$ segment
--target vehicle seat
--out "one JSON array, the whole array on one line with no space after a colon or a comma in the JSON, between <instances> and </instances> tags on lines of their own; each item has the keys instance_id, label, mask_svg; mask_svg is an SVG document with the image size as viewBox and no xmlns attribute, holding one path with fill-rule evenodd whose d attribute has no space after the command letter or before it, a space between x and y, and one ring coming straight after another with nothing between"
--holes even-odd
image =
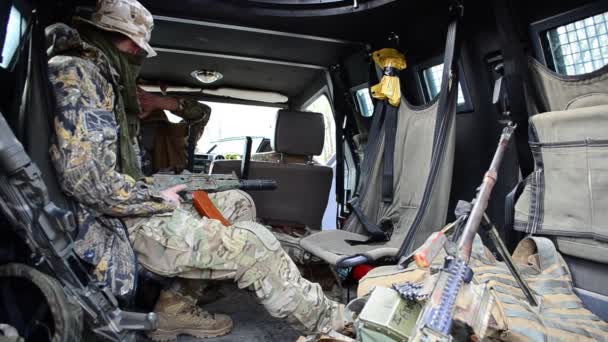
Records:
<instances>
[{"instance_id":1,"label":"vehicle seat","mask_svg":"<svg viewBox=\"0 0 608 342\"><path fill-rule=\"evenodd\" d=\"M350 215L344 230L334 230L315 233L301 240L301 247L332 265L339 263L343 258L358 255L364 255L370 260L396 256L420 208L427 180L430 174L432 153L435 139L434 134L438 111L438 100L425 107L415 107L409 104L402 98L402 103L397 114L398 118L395 142L394 165L394 199L392 203L381 203L382 185L383 156L368 155L373 159L371 172L368 177L367 193L361 196L359 203L362 212L367 213L370 221L377 222L390 219L394 224L394 230L390 240L385 243L353 244L352 241L365 242L370 238L354 213ZM418 232L415 236L413 246L418 246L431 233L444 225L447 213L454 156L455 132L454 120L452 119L439 168L437 182L425 216ZM379 151L383 151L384 139L380 139ZM384 136L384 128L379 135Z\"/></svg>"},{"instance_id":2,"label":"vehicle seat","mask_svg":"<svg viewBox=\"0 0 608 342\"><path fill-rule=\"evenodd\" d=\"M249 178L254 179L263 178L276 180L278 186L276 190L270 191L254 191L250 193L256 205L258 217L270 225L281 225L304 226L313 229L320 229L323 215L326 208L333 175L333 171L330 167L318 165L312 162L312 157L320 154L323 148L325 129L323 116L319 113L295 111L279 110L276 117L275 135L272 141L274 152L263 153L265 161L260 161L253 158L250 163ZM217 160L212 163L211 174L222 174L235 172L240 178L240 169L241 161L235 160Z\"/></svg>"},{"instance_id":3,"label":"vehicle seat","mask_svg":"<svg viewBox=\"0 0 608 342\"><path fill-rule=\"evenodd\" d=\"M518 185L522 192L513 208L507 208L507 217L512 219L514 229L525 233L550 237L569 265L577 288L593 293L608 296L606 265L608 261L608 181L608 66L587 74L572 76L563 76L555 73L531 58L529 62L531 103L539 113L530 117L530 145L535 159L535 171ZM604 313L599 315L608 318L608 310L604 305ZM608 297L604 297L604 303L608 304ZM599 303L596 297L591 302Z\"/></svg>"}]
</instances>

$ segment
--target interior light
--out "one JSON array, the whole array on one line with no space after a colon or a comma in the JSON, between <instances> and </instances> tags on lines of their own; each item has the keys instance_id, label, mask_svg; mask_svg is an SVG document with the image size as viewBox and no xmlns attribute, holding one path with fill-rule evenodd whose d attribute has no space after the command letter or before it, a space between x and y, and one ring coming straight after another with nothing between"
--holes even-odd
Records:
<instances>
[{"instance_id":1,"label":"interior light","mask_svg":"<svg viewBox=\"0 0 608 342\"><path fill-rule=\"evenodd\" d=\"M208 84L215 82L223 78L223 76L220 72L208 70L196 70L191 73L192 77L196 78L199 81L203 83Z\"/></svg>"}]
</instances>

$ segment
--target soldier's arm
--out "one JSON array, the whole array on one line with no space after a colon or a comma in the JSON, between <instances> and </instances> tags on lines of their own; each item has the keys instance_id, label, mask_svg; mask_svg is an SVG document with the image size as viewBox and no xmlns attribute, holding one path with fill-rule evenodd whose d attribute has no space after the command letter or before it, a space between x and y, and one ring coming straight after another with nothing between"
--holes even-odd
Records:
<instances>
[{"instance_id":1,"label":"soldier's arm","mask_svg":"<svg viewBox=\"0 0 608 342\"><path fill-rule=\"evenodd\" d=\"M118 126L113 112L114 95L112 87L101 75L92 63L75 57L54 57L49 64L50 79L55 91L57 103L55 122L56 142L50 150L63 190L81 202L105 214L114 216L147 215L172 210L175 206L163 200L160 194L142 180L136 181L131 177L116 171L118 138Z\"/></svg>"},{"instance_id":2,"label":"soldier's arm","mask_svg":"<svg viewBox=\"0 0 608 342\"><path fill-rule=\"evenodd\" d=\"M178 108L175 113L183 118L191 124L202 124L203 128L208 122L210 117L211 111L210 107L196 100L184 98L179 98L181 99L177 99L178 103Z\"/></svg>"},{"instance_id":3,"label":"soldier's arm","mask_svg":"<svg viewBox=\"0 0 608 342\"><path fill-rule=\"evenodd\" d=\"M180 98L169 96L163 96L147 92L140 88L138 91L139 101L142 108L142 112L139 118L146 119L150 114L160 110L167 110L183 118L190 124L199 124L206 125L209 119L211 111L210 107L196 100L187 98Z\"/></svg>"}]
</instances>

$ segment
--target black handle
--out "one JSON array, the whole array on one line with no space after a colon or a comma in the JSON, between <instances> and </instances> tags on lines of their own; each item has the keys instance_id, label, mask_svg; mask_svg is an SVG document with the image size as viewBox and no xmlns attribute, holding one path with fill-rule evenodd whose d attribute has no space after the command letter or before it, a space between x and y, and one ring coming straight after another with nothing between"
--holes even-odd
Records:
<instances>
[{"instance_id":1,"label":"black handle","mask_svg":"<svg viewBox=\"0 0 608 342\"><path fill-rule=\"evenodd\" d=\"M249 176L250 164L252 145L252 138L248 136L246 138L244 150L242 158L241 167L241 179L246 180Z\"/></svg>"},{"instance_id":2,"label":"black handle","mask_svg":"<svg viewBox=\"0 0 608 342\"><path fill-rule=\"evenodd\" d=\"M268 190L273 190L277 188L277 183L275 180L265 179L256 179L252 180L240 180L240 189L243 190L261 191Z\"/></svg>"}]
</instances>

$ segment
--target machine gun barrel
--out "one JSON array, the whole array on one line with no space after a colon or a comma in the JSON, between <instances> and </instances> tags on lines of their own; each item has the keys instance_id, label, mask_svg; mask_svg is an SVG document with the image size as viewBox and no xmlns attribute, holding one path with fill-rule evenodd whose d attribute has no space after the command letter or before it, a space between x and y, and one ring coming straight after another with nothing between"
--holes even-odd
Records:
<instances>
[{"instance_id":1,"label":"machine gun barrel","mask_svg":"<svg viewBox=\"0 0 608 342\"><path fill-rule=\"evenodd\" d=\"M498 170L512 134L516 126L513 123L509 122L502 132L497 149L495 153L488 171L485 174L484 178L477 195L473 202L473 206L464 228L457 244L460 256L467 264L469 261L474 238L480 226L489 201L490 196L498 176Z\"/></svg>"}]
</instances>

